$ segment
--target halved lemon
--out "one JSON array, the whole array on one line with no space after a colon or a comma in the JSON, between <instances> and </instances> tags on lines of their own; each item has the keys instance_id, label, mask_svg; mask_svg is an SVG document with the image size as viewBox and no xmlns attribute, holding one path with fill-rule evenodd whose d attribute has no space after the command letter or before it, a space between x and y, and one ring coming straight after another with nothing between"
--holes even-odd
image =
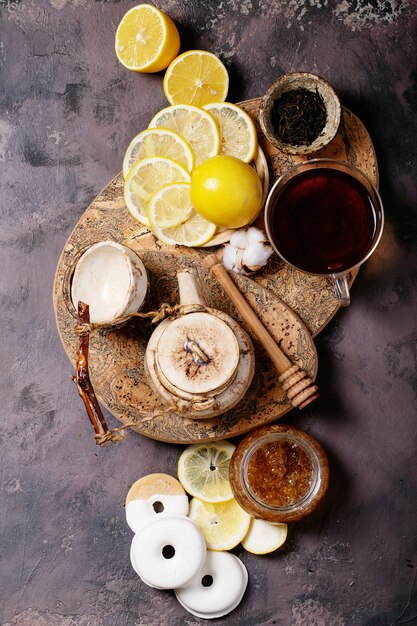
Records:
<instances>
[{"instance_id":1,"label":"halved lemon","mask_svg":"<svg viewBox=\"0 0 417 626\"><path fill-rule=\"evenodd\" d=\"M234 498L226 502L212 503L203 502L197 498L193 498L190 503L189 516L199 527L205 539L208 549L220 551L233 549L243 540L247 533L250 525L251 519L250 515L244 511Z\"/></svg>"},{"instance_id":2,"label":"halved lemon","mask_svg":"<svg viewBox=\"0 0 417 626\"><path fill-rule=\"evenodd\" d=\"M171 18L151 4L140 4L127 12L122 19L116 31L115 44L115 49L118 59L126 68L136 71L148 73L161 71L166 68L177 55L180 47L180 39L178 31Z\"/></svg>"},{"instance_id":3,"label":"halved lemon","mask_svg":"<svg viewBox=\"0 0 417 626\"><path fill-rule=\"evenodd\" d=\"M256 129L252 120L248 114L236 105L226 102L222 103L211 103L202 107L209 112L214 118L219 126L221 146L221 154L234 156L248 163L255 157L258 145Z\"/></svg>"},{"instance_id":4,"label":"halved lemon","mask_svg":"<svg viewBox=\"0 0 417 626\"><path fill-rule=\"evenodd\" d=\"M156 114L149 124L149 128L153 128L157 127L170 129L179 134L191 147L194 153L197 166L208 158L218 154L221 146L219 130L216 122L212 116L206 111L197 107L183 104L170 106L163 109Z\"/></svg>"},{"instance_id":5,"label":"halved lemon","mask_svg":"<svg viewBox=\"0 0 417 626\"><path fill-rule=\"evenodd\" d=\"M217 503L233 499L233 494L229 480L229 467L231 457L235 449L234 445L227 441L203 444L194 444L187 447L180 456L178 464L178 477L185 490L190 494L206 502Z\"/></svg>"},{"instance_id":6,"label":"halved lemon","mask_svg":"<svg viewBox=\"0 0 417 626\"><path fill-rule=\"evenodd\" d=\"M144 158L155 156L160 156L169 158L175 161L191 172L195 163L194 155L188 143L177 133L167 129L157 128L153 128L144 130L134 137L127 148L123 162L123 176L126 177L133 164L137 161Z\"/></svg>"},{"instance_id":7,"label":"halved lemon","mask_svg":"<svg viewBox=\"0 0 417 626\"><path fill-rule=\"evenodd\" d=\"M126 205L132 216L144 225L149 226L149 222L146 213L147 206L150 198L158 189L170 182L190 182L190 175L186 169L171 159L163 157L150 157L141 160L135 163L130 170L126 178L124 188L124 197Z\"/></svg>"},{"instance_id":8,"label":"halved lemon","mask_svg":"<svg viewBox=\"0 0 417 626\"><path fill-rule=\"evenodd\" d=\"M201 106L213 102L223 102L226 98L229 85L228 73L223 63L215 54L201 50L190 50L176 57L170 64L165 74L163 85L164 92L170 104L187 104Z\"/></svg>"},{"instance_id":9,"label":"halved lemon","mask_svg":"<svg viewBox=\"0 0 417 626\"><path fill-rule=\"evenodd\" d=\"M242 542L244 549L251 553L260 555L269 553L276 550L283 545L286 540L287 536L288 527L286 523L272 523L264 520L260 520L252 518L248 531Z\"/></svg>"}]
</instances>

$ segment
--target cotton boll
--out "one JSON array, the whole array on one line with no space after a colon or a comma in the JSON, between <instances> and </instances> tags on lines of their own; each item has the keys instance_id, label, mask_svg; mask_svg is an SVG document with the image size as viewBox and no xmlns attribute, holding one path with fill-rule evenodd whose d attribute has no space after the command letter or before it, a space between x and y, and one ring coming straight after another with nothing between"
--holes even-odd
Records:
<instances>
[{"instance_id":1,"label":"cotton boll","mask_svg":"<svg viewBox=\"0 0 417 626\"><path fill-rule=\"evenodd\" d=\"M226 269L235 273L248 274L257 270L264 266L272 253L272 249L263 232L256 228L252 227L245 231L241 230L234 233L230 240L230 243L225 246L223 254L223 263Z\"/></svg>"},{"instance_id":2,"label":"cotton boll","mask_svg":"<svg viewBox=\"0 0 417 626\"><path fill-rule=\"evenodd\" d=\"M228 244L224 246L223 255L223 264L226 269L233 272L236 265L236 260L238 249Z\"/></svg>"},{"instance_id":3,"label":"cotton boll","mask_svg":"<svg viewBox=\"0 0 417 626\"><path fill-rule=\"evenodd\" d=\"M247 231L241 230L239 230L231 236L230 241L230 245L236 248L243 249L244 249L248 246L248 242Z\"/></svg>"},{"instance_id":4,"label":"cotton boll","mask_svg":"<svg viewBox=\"0 0 417 626\"><path fill-rule=\"evenodd\" d=\"M250 227L246 233L247 239L248 244L264 242L265 240L265 236L263 232L259 229L254 227Z\"/></svg>"},{"instance_id":5,"label":"cotton boll","mask_svg":"<svg viewBox=\"0 0 417 626\"><path fill-rule=\"evenodd\" d=\"M225 245L223 253L223 265L228 271L232 271L236 273L246 273L242 266L242 261L244 250L236 248L231 245Z\"/></svg>"},{"instance_id":6,"label":"cotton boll","mask_svg":"<svg viewBox=\"0 0 417 626\"><path fill-rule=\"evenodd\" d=\"M242 259L243 266L250 270L256 270L265 265L268 259L272 253L272 249L269 245L262 242L256 242L249 245L244 252Z\"/></svg>"},{"instance_id":7,"label":"cotton boll","mask_svg":"<svg viewBox=\"0 0 417 626\"><path fill-rule=\"evenodd\" d=\"M228 244L224 246L223 255L223 264L227 270L233 271L237 273L242 272L242 261L244 250L239 249Z\"/></svg>"},{"instance_id":8,"label":"cotton boll","mask_svg":"<svg viewBox=\"0 0 417 626\"><path fill-rule=\"evenodd\" d=\"M243 266L243 256L245 251L240 249L237 250L236 261L236 265L234 270L237 274L238 273L246 274L245 268Z\"/></svg>"}]
</instances>

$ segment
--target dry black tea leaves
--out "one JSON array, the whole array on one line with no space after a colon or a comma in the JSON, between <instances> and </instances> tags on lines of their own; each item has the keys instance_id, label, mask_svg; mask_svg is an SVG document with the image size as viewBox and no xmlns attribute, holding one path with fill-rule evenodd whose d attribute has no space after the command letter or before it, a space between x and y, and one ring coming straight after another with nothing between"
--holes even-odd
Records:
<instances>
[{"instance_id":1,"label":"dry black tea leaves","mask_svg":"<svg viewBox=\"0 0 417 626\"><path fill-rule=\"evenodd\" d=\"M326 123L326 109L323 98L317 90L313 91L303 88L299 88L283 93L274 103L271 110L271 120L273 128L275 134L283 143L296 146L307 145L311 144L319 135L323 130Z\"/></svg>"}]
</instances>

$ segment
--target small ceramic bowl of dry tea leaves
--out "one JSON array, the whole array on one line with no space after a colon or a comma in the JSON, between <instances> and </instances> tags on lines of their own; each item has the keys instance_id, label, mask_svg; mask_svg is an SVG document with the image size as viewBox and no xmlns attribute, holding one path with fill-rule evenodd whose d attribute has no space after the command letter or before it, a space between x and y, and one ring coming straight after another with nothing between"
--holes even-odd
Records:
<instances>
[{"instance_id":1,"label":"small ceramic bowl of dry tea leaves","mask_svg":"<svg viewBox=\"0 0 417 626\"><path fill-rule=\"evenodd\" d=\"M340 124L341 106L339 99L331 85L325 80L316 75L309 73L290 73L282 76L271 85L261 100L259 115L260 126L267 139L276 147L283 152L290 154L308 154L318 151L332 141L336 134Z\"/></svg>"}]
</instances>

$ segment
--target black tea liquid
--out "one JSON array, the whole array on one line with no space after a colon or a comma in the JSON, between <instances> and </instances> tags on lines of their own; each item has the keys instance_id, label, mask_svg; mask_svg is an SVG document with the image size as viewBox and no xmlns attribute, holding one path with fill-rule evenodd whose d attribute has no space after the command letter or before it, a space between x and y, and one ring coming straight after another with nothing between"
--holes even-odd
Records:
<instances>
[{"instance_id":1,"label":"black tea liquid","mask_svg":"<svg viewBox=\"0 0 417 626\"><path fill-rule=\"evenodd\" d=\"M318 168L300 173L290 180L272 200L268 217L268 227L273 242L280 253L289 263L302 270L314 274L329 274L343 272L358 265L371 250L378 234L378 229L381 218L380 209L375 207L371 197L365 187L351 175L334 169Z\"/></svg>"}]
</instances>

